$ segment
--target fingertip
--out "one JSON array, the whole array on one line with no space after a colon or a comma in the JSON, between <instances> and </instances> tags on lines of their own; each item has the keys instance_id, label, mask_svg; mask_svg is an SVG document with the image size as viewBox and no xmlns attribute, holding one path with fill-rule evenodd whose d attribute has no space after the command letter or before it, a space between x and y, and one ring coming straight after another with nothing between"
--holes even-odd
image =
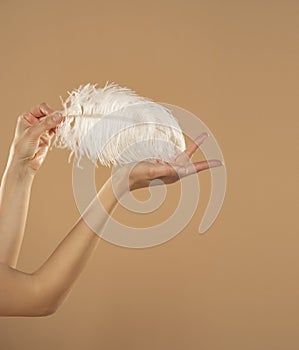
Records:
<instances>
[{"instance_id":1,"label":"fingertip","mask_svg":"<svg viewBox=\"0 0 299 350\"><path fill-rule=\"evenodd\" d=\"M217 167L225 165L224 164L222 161L217 159L218 160L214 159L216 160L209 160L208 163L210 168Z\"/></svg>"},{"instance_id":2,"label":"fingertip","mask_svg":"<svg viewBox=\"0 0 299 350\"><path fill-rule=\"evenodd\" d=\"M34 117L39 119L40 118L48 115L54 112L55 111L44 102L41 103L31 109L30 112Z\"/></svg>"},{"instance_id":3,"label":"fingertip","mask_svg":"<svg viewBox=\"0 0 299 350\"><path fill-rule=\"evenodd\" d=\"M61 113L57 112L56 111L53 115L53 119L55 122L59 122L62 121L62 117L63 118Z\"/></svg>"},{"instance_id":4,"label":"fingertip","mask_svg":"<svg viewBox=\"0 0 299 350\"><path fill-rule=\"evenodd\" d=\"M196 138L194 141L197 146L200 146L209 135L207 132L203 132L205 133L202 133L197 137Z\"/></svg>"},{"instance_id":5,"label":"fingertip","mask_svg":"<svg viewBox=\"0 0 299 350\"><path fill-rule=\"evenodd\" d=\"M41 102L39 106L40 106L40 110L44 113L46 114L50 114L54 112L54 108L53 110L46 102Z\"/></svg>"}]
</instances>

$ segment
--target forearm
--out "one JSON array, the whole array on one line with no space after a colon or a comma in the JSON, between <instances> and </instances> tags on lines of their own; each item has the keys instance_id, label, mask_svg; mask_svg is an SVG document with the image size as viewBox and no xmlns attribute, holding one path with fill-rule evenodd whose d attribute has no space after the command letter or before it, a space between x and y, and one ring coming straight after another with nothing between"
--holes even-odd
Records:
<instances>
[{"instance_id":1,"label":"forearm","mask_svg":"<svg viewBox=\"0 0 299 350\"><path fill-rule=\"evenodd\" d=\"M38 271L32 275L39 287L42 291L43 303L47 305L47 308L54 312L65 299L74 283L82 271L97 245L100 239L89 227L82 218L76 224L68 235L62 241L53 253ZM98 232L104 230L106 223L113 211L117 203L117 199L113 193L112 189L111 180L109 179L102 188L95 199L85 211L84 216L97 218ZM98 199L104 206L107 211L99 213L96 203Z\"/></svg>"},{"instance_id":2,"label":"forearm","mask_svg":"<svg viewBox=\"0 0 299 350\"><path fill-rule=\"evenodd\" d=\"M16 266L24 234L28 209L31 190L33 178L33 174L28 171L20 165L10 161L6 168L2 180L0 190L0 262L8 265L12 267Z\"/></svg>"}]
</instances>

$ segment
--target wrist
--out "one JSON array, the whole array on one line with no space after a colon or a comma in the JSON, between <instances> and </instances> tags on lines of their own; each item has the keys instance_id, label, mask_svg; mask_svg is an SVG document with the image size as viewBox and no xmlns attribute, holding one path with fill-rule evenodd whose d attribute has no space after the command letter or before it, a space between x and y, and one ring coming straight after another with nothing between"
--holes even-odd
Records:
<instances>
[{"instance_id":1,"label":"wrist","mask_svg":"<svg viewBox=\"0 0 299 350\"><path fill-rule=\"evenodd\" d=\"M18 160L13 158L8 161L8 162L5 173L11 178L15 178L18 181L28 181L33 180L35 175L36 171L31 168L26 164L20 160Z\"/></svg>"},{"instance_id":2,"label":"wrist","mask_svg":"<svg viewBox=\"0 0 299 350\"><path fill-rule=\"evenodd\" d=\"M112 173L110 180L114 190L114 192L120 196L124 195L126 193L133 191L135 188L135 182L131 175L131 169L125 166L123 166L118 169Z\"/></svg>"}]
</instances>

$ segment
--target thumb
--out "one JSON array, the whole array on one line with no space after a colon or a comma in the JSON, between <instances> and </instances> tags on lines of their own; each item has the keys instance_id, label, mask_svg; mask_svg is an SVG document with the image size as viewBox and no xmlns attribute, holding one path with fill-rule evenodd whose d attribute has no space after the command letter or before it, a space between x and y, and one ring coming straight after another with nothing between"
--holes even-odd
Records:
<instances>
[{"instance_id":1,"label":"thumb","mask_svg":"<svg viewBox=\"0 0 299 350\"><path fill-rule=\"evenodd\" d=\"M55 113L48 116L44 118L43 119L39 124L34 125L28 129L28 132L32 138L39 138L43 133L52 129L58 126L62 120L63 118L61 114L62 113L56 112Z\"/></svg>"}]
</instances>

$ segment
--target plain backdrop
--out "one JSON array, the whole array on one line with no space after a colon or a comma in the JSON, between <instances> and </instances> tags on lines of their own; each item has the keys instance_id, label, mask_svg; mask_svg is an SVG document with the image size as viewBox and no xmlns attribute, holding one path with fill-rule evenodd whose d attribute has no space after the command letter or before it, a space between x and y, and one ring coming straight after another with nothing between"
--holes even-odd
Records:
<instances>
[{"instance_id":1,"label":"plain backdrop","mask_svg":"<svg viewBox=\"0 0 299 350\"><path fill-rule=\"evenodd\" d=\"M177 105L193 112L211 129L223 151L228 173L228 184L226 198L220 215L206 235L197 235L197 229L207 204L210 188L209 171L198 176L202 189L202 197L193 219L179 235L165 244L147 249L126 249L102 241L70 296L55 315L45 318L0 318L0 350L77 350L82 349L179 350L295 350L299 348L298 213L298 70L299 1L295 0L240 0L80 1L27 1L0 0L0 83L1 105L0 171L4 169L17 116L44 100L58 110L61 106L59 96L66 97L67 91L89 82L103 84L108 80L127 86L152 99ZM18 268L30 272L38 268L76 221L79 214L74 201L71 178L72 170L67 151L53 149L35 180L24 242ZM130 226L146 226L163 219L175 208L177 186L171 186L162 209L147 215L130 213L118 207L115 215ZM101 167L97 171L98 186L106 180L111 170ZM200 152L194 159L202 159Z\"/></svg>"}]
</instances>

